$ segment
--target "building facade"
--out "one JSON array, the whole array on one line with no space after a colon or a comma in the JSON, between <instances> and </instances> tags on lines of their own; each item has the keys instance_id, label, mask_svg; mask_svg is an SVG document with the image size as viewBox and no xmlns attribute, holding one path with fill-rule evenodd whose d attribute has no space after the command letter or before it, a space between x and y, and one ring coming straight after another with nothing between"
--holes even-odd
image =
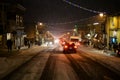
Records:
<instances>
[{"instance_id":1,"label":"building facade","mask_svg":"<svg viewBox=\"0 0 120 80\"><path fill-rule=\"evenodd\" d=\"M120 15L114 15L107 17L106 29L107 33L107 44L111 44L112 46L114 43L118 43L116 44L120 43ZM108 46L109 46L110 45L108 45Z\"/></svg>"},{"instance_id":2,"label":"building facade","mask_svg":"<svg viewBox=\"0 0 120 80\"><path fill-rule=\"evenodd\" d=\"M23 44L24 46L24 37L23 39L24 35L24 30L23 17L25 10L25 9L22 5L14 3L9 3L11 2L7 3L5 1L5 3L3 2L1 3L0 4L0 46L2 47L6 47L6 42L8 39L12 39L14 47L16 47L19 43L21 47Z\"/></svg>"}]
</instances>

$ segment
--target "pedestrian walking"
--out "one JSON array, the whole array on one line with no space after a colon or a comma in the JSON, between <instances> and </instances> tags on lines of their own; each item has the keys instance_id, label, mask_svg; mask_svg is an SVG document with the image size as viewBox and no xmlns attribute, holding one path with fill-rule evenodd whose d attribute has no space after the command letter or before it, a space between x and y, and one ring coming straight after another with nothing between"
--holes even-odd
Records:
<instances>
[{"instance_id":1,"label":"pedestrian walking","mask_svg":"<svg viewBox=\"0 0 120 80\"><path fill-rule=\"evenodd\" d=\"M115 44L114 42L113 47L115 54L118 48L118 46L116 42Z\"/></svg>"},{"instance_id":2,"label":"pedestrian walking","mask_svg":"<svg viewBox=\"0 0 120 80\"><path fill-rule=\"evenodd\" d=\"M112 45L109 41L109 50L111 50L112 46Z\"/></svg>"},{"instance_id":3,"label":"pedestrian walking","mask_svg":"<svg viewBox=\"0 0 120 80\"><path fill-rule=\"evenodd\" d=\"M30 48L30 41L28 41L28 48Z\"/></svg>"},{"instance_id":4,"label":"pedestrian walking","mask_svg":"<svg viewBox=\"0 0 120 80\"><path fill-rule=\"evenodd\" d=\"M12 50L12 45L13 43L11 39L7 40L7 41L6 45L7 43L8 52L11 52Z\"/></svg>"}]
</instances>

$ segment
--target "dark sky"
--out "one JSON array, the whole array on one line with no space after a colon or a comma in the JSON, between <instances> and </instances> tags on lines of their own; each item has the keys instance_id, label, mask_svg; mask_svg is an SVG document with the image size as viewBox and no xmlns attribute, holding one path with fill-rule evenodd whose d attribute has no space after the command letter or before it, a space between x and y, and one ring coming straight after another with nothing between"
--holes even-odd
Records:
<instances>
[{"instance_id":1,"label":"dark sky","mask_svg":"<svg viewBox=\"0 0 120 80\"><path fill-rule=\"evenodd\" d=\"M90 17L94 15L98 15L97 14L89 11L86 11L82 9L76 7L67 3L62 0L22 0L20 1L26 9L25 18L26 22L41 22L49 24L53 24L54 25L49 25L50 29L51 30L56 33L57 32L59 31L61 33L65 31L67 29L69 31L68 27L69 29L73 28L76 23L69 24L69 22L79 21L79 20ZM102 12L111 13L115 13L120 11L119 4L120 6L120 4L119 0L66 0L72 2L83 7L93 10ZM63 25L59 24L61 23L66 23ZM55 25L56 24L58 25Z\"/></svg>"},{"instance_id":2,"label":"dark sky","mask_svg":"<svg viewBox=\"0 0 120 80\"><path fill-rule=\"evenodd\" d=\"M58 22L59 23L69 21L80 20L78 19L89 17L87 16L95 15L94 13L87 11L81 9L71 5L67 3L62 0L24 0L21 2L26 8L26 14L25 14L27 22L28 21L40 21L50 23L54 23ZM120 8L118 8L120 4L119 1L120 0L68 0L66 1L70 1L83 7L93 10L104 12L110 13L114 13L120 9Z\"/></svg>"},{"instance_id":3,"label":"dark sky","mask_svg":"<svg viewBox=\"0 0 120 80\"><path fill-rule=\"evenodd\" d=\"M90 17L94 15L98 15L97 14L89 11L86 11L80 8L74 6L67 3L62 0L13 0L11 1L16 1L20 3L26 8L25 17L25 22L31 23L36 22L42 22L48 24L49 24L50 29L54 30L55 31L63 31L64 33L65 28L73 28L76 23L73 23L74 21L78 21L82 19ZM88 9L102 12L111 13L115 13L120 11L119 4L120 6L120 1L118 0L66 0L76 4ZM73 22L72 23L71 25L69 22ZM65 23L64 25L62 24Z\"/></svg>"}]
</instances>

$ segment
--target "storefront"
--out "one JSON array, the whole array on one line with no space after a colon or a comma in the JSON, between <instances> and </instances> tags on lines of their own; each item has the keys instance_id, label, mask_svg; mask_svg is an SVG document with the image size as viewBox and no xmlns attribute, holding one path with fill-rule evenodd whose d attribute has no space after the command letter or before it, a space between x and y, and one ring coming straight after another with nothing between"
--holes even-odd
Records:
<instances>
[{"instance_id":1,"label":"storefront","mask_svg":"<svg viewBox=\"0 0 120 80\"><path fill-rule=\"evenodd\" d=\"M110 43L112 45L116 43L118 43L116 44L120 43L120 16L110 16L112 17L108 17L107 22L107 34L108 32L107 43L109 44L108 46L109 48Z\"/></svg>"}]
</instances>

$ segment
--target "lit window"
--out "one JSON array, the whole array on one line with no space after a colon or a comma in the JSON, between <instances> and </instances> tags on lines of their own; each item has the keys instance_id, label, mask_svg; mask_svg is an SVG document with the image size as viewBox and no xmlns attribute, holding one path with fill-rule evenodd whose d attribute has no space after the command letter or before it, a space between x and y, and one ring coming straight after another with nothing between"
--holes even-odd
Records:
<instances>
[{"instance_id":1,"label":"lit window","mask_svg":"<svg viewBox=\"0 0 120 80\"><path fill-rule=\"evenodd\" d=\"M20 21L22 24L23 18L23 17L20 17Z\"/></svg>"}]
</instances>

